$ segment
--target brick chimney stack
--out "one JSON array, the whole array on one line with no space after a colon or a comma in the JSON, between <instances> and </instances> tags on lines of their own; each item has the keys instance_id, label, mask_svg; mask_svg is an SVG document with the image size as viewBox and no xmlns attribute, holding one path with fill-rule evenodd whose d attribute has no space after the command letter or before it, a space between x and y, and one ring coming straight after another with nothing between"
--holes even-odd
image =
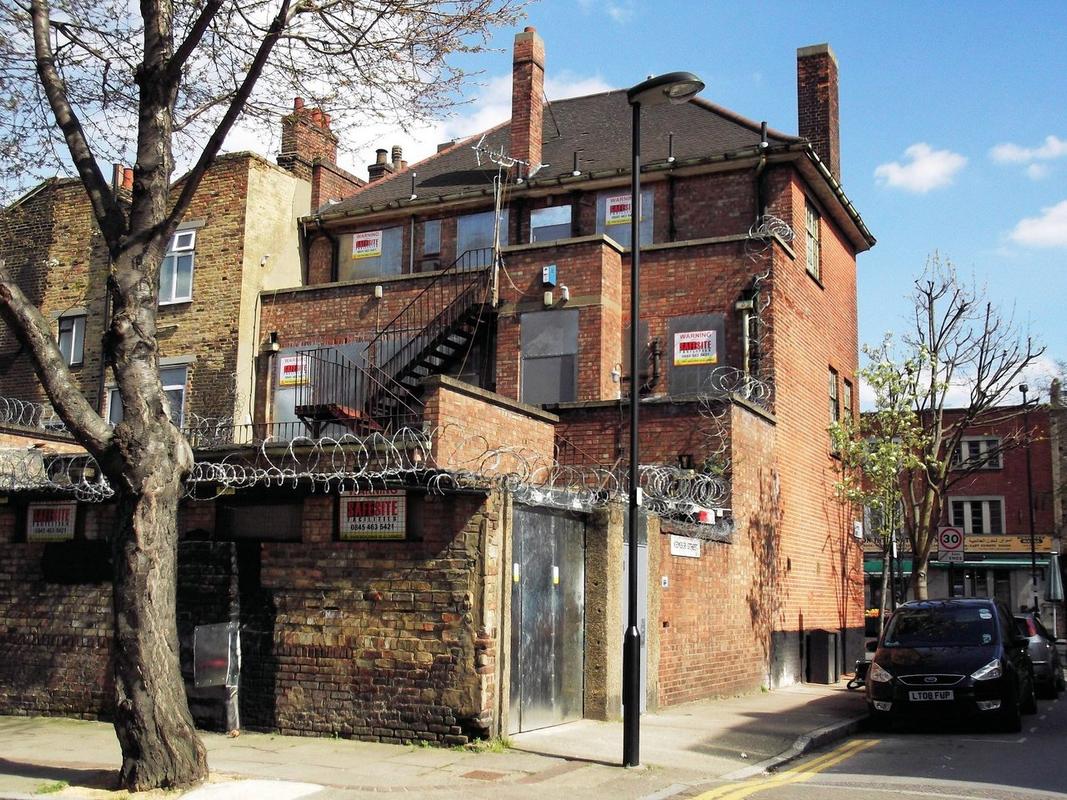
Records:
<instances>
[{"instance_id":1,"label":"brick chimney stack","mask_svg":"<svg viewBox=\"0 0 1067 800\"><path fill-rule=\"evenodd\" d=\"M387 150L383 148L376 149L376 162L368 166L368 174L370 182L374 182L394 172L394 166L388 159L390 154Z\"/></svg>"},{"instance_id":2,"label":"brick chimney stack","mask_svg":"<svg viewBox=\"0 0 1067 800\"><path fill-rule=\"evenodd\" d=\"M829 45L824 43L797 49L798 128L800 136L809 140L815 151L836 179L840 179L839 91L837 59Z\"/></svg>"},{"instance_id":3,"label":"brick chimney stack","mask_svg":"<svg viewBox=\"0 0 1067 800\"><path fill-rule=\"evenodd\" d=\"M542 162L542 137L545 49L543 41L532 26L527 26L524 31L516 35L514 43L512 101L509 156L530 163L529 171L535 170Z\"/></svg>"},{"instance_id":4,"label":"brick chimney stack","mask_svg":"<svg viewBox=\"0 0 1067 800\"><path fill-rule=\"evenodd\" d=\"M330 131L330 117L318 108L306 108L303 98L295 97L293 113L282 117L282 131L281 152L276 159L278 164L303 179L311 180L313 168L316 161L322 161L331 164L336 164L338 138Z\"/></svg>"}]
</instances>

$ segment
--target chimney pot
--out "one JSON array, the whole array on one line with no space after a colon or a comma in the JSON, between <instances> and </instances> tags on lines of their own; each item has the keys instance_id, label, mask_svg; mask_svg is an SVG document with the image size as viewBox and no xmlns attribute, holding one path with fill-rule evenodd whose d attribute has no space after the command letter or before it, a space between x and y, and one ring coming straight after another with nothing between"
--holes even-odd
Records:
<instances>
[{"instance_id":1,"label":"chimney pot","mask_svg":"<svg viewBox=\"0 0 1067 800\"><path fill-rule=\"evenodd\" d=\"M131 168L123 168L122 188L126 190L132 190L134 181L134 170Z\"/></svg>"},{"instance_id":2,"label":"chimney pot","mask_svg":"<svg viewBox=\"0 0 1067 800\"><path fill-rule=\"evenodd\" d=\"M402 148L395 144L391 149L391 161L395 170L401 169L402 159Z\"/></svg>"},{"instance_id":3,"label":"chimney pot","mask_svg":"<svg viewBox=\"0 0 1067 800\"><path fill-rule=\"evenodd\" d=\"M124 171L122 163L113 163L112 190L114 191L118 191L122 184Z\"/></svg>"},{"instance_id":4,"label":"chimney pot","mask_svg":"<svg viewBox=\"0 0 1067 800\"><path fill-rule=\"evenodd\" d=\"M387 150L383 148L377 148L376 151L376 164L387 164Z\"/></svg>"},{"instance_id":5,"label":"chimney pot","mask_svg":"<svg viewBox=\"0 0 1067 800\"><path fill-rule=\"evenodd\" d=\"M301 111L304 107L304 99L301 97L294 97L294 111Z\"/></svg>"}]
</instances>

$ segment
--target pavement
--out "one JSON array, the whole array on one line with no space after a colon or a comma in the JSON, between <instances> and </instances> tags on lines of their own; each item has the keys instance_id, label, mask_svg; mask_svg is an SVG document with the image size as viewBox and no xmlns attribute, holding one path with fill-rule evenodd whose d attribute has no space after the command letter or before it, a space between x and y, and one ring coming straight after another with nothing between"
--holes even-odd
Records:
<instances>
[{"instance_id":1,"label":"pavement","mask_svg":"<svg viewBox=\"0 0 1067 800\"><path fill-rule=\"evenodd\" d=\"M459 748L381 744L339 739L286 736L246 732L236 738L203 732L212 775L208 784L183 792L147 792L136 797L201 800L294 800L298 798L352 800L395 794L432 798L537 798L565 794L568 800L609 797L621 800L662 800L687 797L717 782L743 780L857 731L866 712L862 692L847 690L843 683L829 686L803 685L738 697L696 702L641 716L641 767L622 768L622 725L618 722L580 721L515 735L504 741ZM123 798L127 794L114 791L121 754L111 724L61 718L0 716L0 798Z\"/></svg>"}]
</instances>

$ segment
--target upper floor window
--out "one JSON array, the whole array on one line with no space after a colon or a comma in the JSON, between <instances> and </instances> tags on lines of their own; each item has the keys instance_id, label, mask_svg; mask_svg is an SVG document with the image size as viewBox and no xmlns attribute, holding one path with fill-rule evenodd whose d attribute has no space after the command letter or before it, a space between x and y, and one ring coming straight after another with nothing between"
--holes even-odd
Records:
<instances>
[{"instance_id":1,"label":"upper floor window","mask_svg":"<svg viewBox=\"0 0 1067 800\"><path fill-rule=\"evenodd\" d=\"M622 246L627 247L631 246L631 195L628 189L616 189L599 193L597 200L597 218L596 233L607 235ZM641 245L650 245L653 240L654 194L652 190L642 190L640 200L639 236Z\"/></svg>"},{"instance_id":2,"label":"upper floor window","mask_svg":"<svg viewBox=\"0 0 1067 800\"><path fill-rule=\"evenodd\" d=\"M806 257L806 266L809 273L817 279L821 279L821 270L820 215L810 202L805 202Z\"/></svg>"},{"instance_id":3,"label":"upper floor window","mask_svg":"<svg viewBox=\"0 0 1067 800\"><path fill-rule=\"evenodd\" d=\"M58 328L58 346L66 363L71 366L79 366L83 363L84 353L84 342L86 315L80 314L60 317Z\"/></svg>"},{"instance_id":4,"label":"upper floor window","mask_svg":"<svg viewBox=\"0 0 1067 800\"><path fill-rule=\"evenodd\" d=\"M530 242L559 240L571 237L572 210L570 204L536 209L532 210L530 216Z\"/></svg>"},{"instance_id":5,"label":"upper floor window","mask_svg":"<svg viewBox=\"0 0 1067 800\"><path fill-rule=\"evenodd\" d=\"M403 253L403 229L399 226L388 228L358 232L341 236L338 257L338 280L342 281L401 274L402 269Z\"/></svg>"},{"instance_id":6,"label":"upper floor window","mask_svg":"<svg viewBox=\"0 0 1067 800\"><path fill-rule=\"evenodd\" d=\"M457 220L456 256L462 266L471 267L489 265L492 261L492 252L497 243L505 246L508 242L508 233L509 215L507 209L501 209L498 225L494 210L461 216Z\"/></svg>"},{"instance_id":7,"label":"upper floor window","mask_svg":"<svg viewBox=\"0 0 1067 800\"><path fill-rule=\"evenodd\" d=\"M422 234L422 255L427 256L439 254L441 249L441 220L435 219L421 222Z\"/></svg>"},{"instance_id":8,"label":"upper floor window","mask_svg":"<svg viewBox=\"0 0 1067 800\"><path fill-rule=\"evenodd\" d=\"M167 251L160 268L160 281L159 301L160 305L192 301L192 283L196 237L195 229L176 232L171 239Z\"/></svg>"},{"instance_id":9,"label":"upper floor window","mask_svg":"<svg viewBox=\"0 0 1067 800\"><path fill-rule=\"evenodd\" d=\"M848 379L844 379L843 384L842 403L844 416L850 423L854 422L853 399L853 388L852 384Z\"/></svg>"},{"instance_id":10,"label":"upper floor window","mask_svg":"<svg viewBox=\"0 0 1067 800\"><path fill-rule=\"evenodd\" d=\"M161 368L159 373L167 407L168 414L174 424L179 427L183 424L184 412L184 402L188 372L186 365ZM106 416L112 427L122 421L124 415L122 403L118 388L113 386L108 388Z\"/></svg>"},{"instance_id":11,"label":"upper floor window","mask_svg":"<svg viewBox=\"0 0 1067 800\"><path fill-rule=\"evenodd\" d=\"M953 451L951 464L954 469L1000 469L1002 465L1000 442L998 437L964 437Z\"/></svg>"},{"instance_id":12,"label":"upper floor window","mask_svg":"<svg viewBox=\"0 0 1067 800\"><path fill-rule=\"evenodd\" d=\"M829 420L831 425L841 422L841 409L838 385L838 372L832 368L829 368L828 373ZM836 453L837 449L832 434L831 437L831 452Z\"/></svg>"},{"instance_id":13,"label":"upper floor window","mask_svg":"<svg viewBox=\"0 0 1067 800\"><path fill-rule=\"evenodd\" d=\"M982 498L950 498L950 505L951 525L961 528L968 534L1000 534L1004 533L1003 518L1003 499L999 497L986 497Z\"/></svg>"}]
</instances>

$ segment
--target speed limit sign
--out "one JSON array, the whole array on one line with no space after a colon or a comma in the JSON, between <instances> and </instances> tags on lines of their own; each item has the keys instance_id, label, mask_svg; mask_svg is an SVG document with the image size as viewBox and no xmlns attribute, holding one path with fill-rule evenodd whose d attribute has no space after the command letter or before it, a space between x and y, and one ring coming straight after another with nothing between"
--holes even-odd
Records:
<instances>
[{"instance_id":1,"label":"speed limit sign","mask_svg":"<svg viewBox=\"0 0 1067 800\"><path fill-rule=\"evenodd\" d=\"M953 563L962 563L964 559L964 534L962 529L957 527L940 527L938 531L939 561Z\"/></svg>"}]
</instances>

